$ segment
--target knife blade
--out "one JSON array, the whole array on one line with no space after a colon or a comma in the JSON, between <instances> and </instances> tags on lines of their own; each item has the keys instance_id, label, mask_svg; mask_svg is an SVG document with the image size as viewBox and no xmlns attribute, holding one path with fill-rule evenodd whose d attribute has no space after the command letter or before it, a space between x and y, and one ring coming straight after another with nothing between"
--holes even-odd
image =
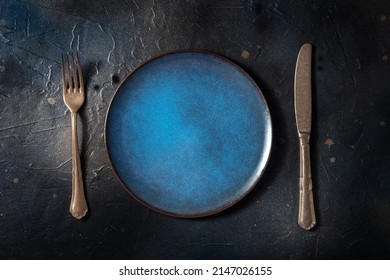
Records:
<instances>
[{"instance_id":1,"label":"knife blade","mask_svg":"<svg viewBox=\"0 0 390 280\"><path fill-rule=\"evenodd\" d=\"M312 48L312 44L304 44L299 51L296 64L294 86L295 115L300 147L300 166L299 189L299 201L298 224L304 229L309 230L316 225L316 221L313 194L313 188L311 175L310 152L310 137L312 121L312 103L311 80Z\"/></svg>"}]
</instances>

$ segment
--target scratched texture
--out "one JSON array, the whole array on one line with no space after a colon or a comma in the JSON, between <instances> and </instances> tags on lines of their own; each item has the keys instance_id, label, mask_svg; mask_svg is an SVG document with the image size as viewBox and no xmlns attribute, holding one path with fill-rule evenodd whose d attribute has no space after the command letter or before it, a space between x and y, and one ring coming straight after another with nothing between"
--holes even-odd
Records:
<instances>
[{"instance_id":1,"label":"scratched texture","mask_svg":"<svg viewBox=\"0 0 390 280\"><path fill-rule=\"evenodd\" d=\"M5 259L377 259L390 258L390 114L390 2L386 0L358 1L330 0L306 0L206 1L196 0L178 1L141 0L59 1L40 0L32 1L0 0L0 258ZM109 103L120 83L132 70L151 57L177 49L206 50L225 56L243 67L260 86L269 105L273 120L274 138L270 162L263 177L249 196L232 208L218 215L194 220L172 218L150 211L130 197L120 186L111 169L105 152L104 123ZM296 56L301 45L306 42L314 43L314 50L312 164L318 226L308 233L297 226L299 152L294 118L293 81ZM70 50L79 52L86 81L87 99L80 113L81 156L90 211L86 219L79 221L73 219L68 212L71 189L70 115L62 101L59 55Z\"/></svg>"}]
</instances>

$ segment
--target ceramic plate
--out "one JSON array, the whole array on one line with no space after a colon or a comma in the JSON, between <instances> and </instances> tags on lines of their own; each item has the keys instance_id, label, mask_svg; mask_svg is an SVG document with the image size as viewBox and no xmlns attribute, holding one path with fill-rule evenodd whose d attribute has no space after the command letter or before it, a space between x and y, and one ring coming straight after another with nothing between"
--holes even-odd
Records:
<instances>
[{"instance_id":1,"label":"ceramic plate","mask_svg":"<svg viewBox=\"0 0 390 280\"><path fill-rule=\"evenodd\" d=\"M240 68L228 60L213 54L202 52L176 52L154 58L141 66L128 76L118 89L111 102L106 120L105 137L109 158L117 176L127 191L140 202L157 211L171 216L188 217L197 217L210 215L226 209L245 196L254 186L263 172L269 157L272 137L270 113L263 95L253 80Z\"/></svg>"}]
</instances>

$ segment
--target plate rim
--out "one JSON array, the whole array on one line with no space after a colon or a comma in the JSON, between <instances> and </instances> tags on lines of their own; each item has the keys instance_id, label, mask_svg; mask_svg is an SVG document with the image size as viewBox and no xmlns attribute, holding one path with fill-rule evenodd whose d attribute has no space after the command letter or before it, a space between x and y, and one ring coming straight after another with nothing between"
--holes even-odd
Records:
<instances>
[{"instance_id":1,"label":"plate rim","mask_svg":"<svg viewBox=\"0 0 390 280\"><path fill-rule=\"evenodd\" d=\"M142 205L151 210L164 215L177 218L185 218L192 219L206 217L222 212L236 204L248 195L255 187L264 173L268 165L270 159L273 143L273 133L272 118L267 101L266 100L261 89L252 77L241 67L235 62L221 55L209 51L201 50L173 50L156 55L149 58L144 61L134 69L127 74L116 89L112 96L106 111L103 136L105 145L105 152L111 168L116 178L119 182L122 188L133 198ZM266 157L263 167L259 170L258 165L255 170L261 172L256 172L254 179L244 185L249 185L248 189L238 197L220 207L202 213L194 214L180 214L166 211L150 204L138 197L137 195L133 194L123 181L113 163L110 154L110 149L107 138L107 124L111 107L116 96L126 81L134 74L148 64L163 57L181 53L195 53L207 55L217 58L231 65L250 80L257 90L259 96L262 100L265 106L267 115L267 127L269 131L266 135L269 140L264 142L268 144L265 151ZM253 175L247 180L249 181Z\"/></svg>"}]
</instances>

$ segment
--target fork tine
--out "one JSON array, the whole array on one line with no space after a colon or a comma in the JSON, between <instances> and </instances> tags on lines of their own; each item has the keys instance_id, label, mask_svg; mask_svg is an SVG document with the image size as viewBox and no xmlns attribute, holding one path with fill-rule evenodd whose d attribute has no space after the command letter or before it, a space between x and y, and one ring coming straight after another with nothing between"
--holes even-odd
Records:
<instances>
[{"instance_id":1,"label":"fork tine","mask_svg":"<svg viewBox=\"0 0 390 280\"><path fill-rule=\"evenodd\" d=\"M76 65L73 53L72 51L71 55L72 63L72 67L71 67L72 69L74 82L75 88L78 93L79 89L79 84L77 74Z\"/></svg>"},{"instance_id":2,"label":"fork tine","mask_svg":"<svg viewBox=\"0 0 390 280\"><path fill-rule=\"evenodd\" d=\"M77 63L78 69L79 79L80 89L83 90L84 88L84 84L83 77L82 73L80 60L79 57L78 52L76 52Z\"/></svg>"},{"instance_id":3,"label":"fork tine","mask_svg":"<svg viewBox=\"0 0 390 280\"><path fill-rule=\"evenodd\" d=\"M67 89L66 85L65 72L65 68L63 54L61 54L61 60L62 76L62 80L63 94L67 93L66 92L66 87Z\"/></svg>"},{"instance_id":4,"label":"fork tine","mask_svg":"<svg viewBox=\"0 0 390 280\"><path fill-rule=\"evenodd\" d=\"M71 72L69 60L69 56L67 52L66 56L66 60L68 72L69 78L69 89L72 93L73 89L73 76Z\"/></svg>"}]
</instances>

